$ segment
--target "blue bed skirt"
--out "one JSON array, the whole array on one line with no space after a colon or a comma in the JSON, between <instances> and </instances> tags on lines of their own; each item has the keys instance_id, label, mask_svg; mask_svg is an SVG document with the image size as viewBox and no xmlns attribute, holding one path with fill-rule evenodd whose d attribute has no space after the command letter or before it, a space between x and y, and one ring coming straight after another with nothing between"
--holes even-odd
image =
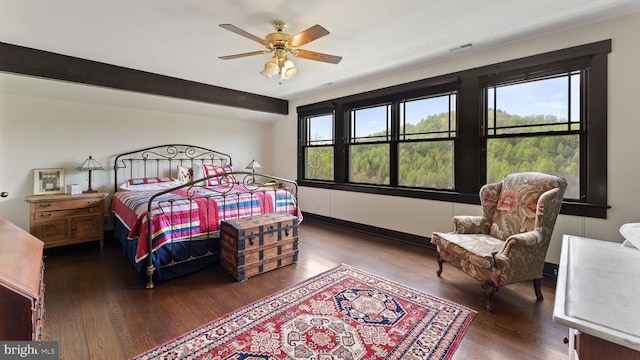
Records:
<instances>
[{"instance_id":1,"label":"blue bed skirt","mask_svg":"<svg viewBox=\"0 0 640 360\"><path fill-rule=\"evenodd\" d=\"M214 255L179 264L170 267L155 269L153 277L153 281L158 282L171 279L197 271L212 264L219 263L220 243L219 238L212 238L207 240L187 241L178 242L171 244L167 244L153 252L152 257L153 263L156 268L163 264L168 264L171 260L178 261L185 259L192 255L198 255L211 251ZM148 257L139 262L135 262L135 257L138 244L138 238L131 239L127 239L129 231L119 218L114 216L114 237L121 244L123 251L123 255L127 260L133 264L138 275L143 281L147 281L146 267L148 266Z\"/></svg>"}]
</instances>

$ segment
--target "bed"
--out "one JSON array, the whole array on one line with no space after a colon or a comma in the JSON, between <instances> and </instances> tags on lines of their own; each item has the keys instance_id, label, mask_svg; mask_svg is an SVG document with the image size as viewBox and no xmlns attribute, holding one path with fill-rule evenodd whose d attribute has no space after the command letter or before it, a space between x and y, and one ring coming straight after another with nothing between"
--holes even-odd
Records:
<instances>
[{"instance_id":1,"label":"bed","mask_svg":"<svg viewBox=\"0 0 640 360\"><path fill-rule=\"evenodd\" d=\"M220 221L275 212L286 213L303 220L297 204L298 188L295 181L269 175L246 171L236 171L228 154L198 146L181 144L168 144L128 152L116 156L114 166L115 191L111 203L111 211L114 217L114 236L122 244L123 254L134 266L139 277L145 280L147 288L154 288L154 282L164 281L194 272L219 261L220 245Z\"/></svg>"}]
</instances>

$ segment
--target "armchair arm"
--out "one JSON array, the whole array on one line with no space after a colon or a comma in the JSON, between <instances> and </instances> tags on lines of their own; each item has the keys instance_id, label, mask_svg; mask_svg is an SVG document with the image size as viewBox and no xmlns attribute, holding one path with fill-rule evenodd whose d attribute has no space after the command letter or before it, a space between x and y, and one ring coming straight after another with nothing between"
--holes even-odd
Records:
<instances>
[{"instance_id":1,"label":"armchair arm","mask_svg":"<svg viewBox=\"0 0 640 360\"><path fill-rule=\"evenodd\" d=\"M541 278L542 274L544 260L546 253L546 248L542 249L540 245L543 241L543 234L539 229L510 236L505 242L502 248L498 253L494 255L494 266L496 270L496 277L493 281L500 286L520 281Z\"/></svg>"},{"instance_id":2,"label":"armchair arm","mask_svg":"<svg viewBox=\"0 0 640 360\"><path fill-rule=\"evenodd\" d=\"M488 234L491 224L491 219L481 216L454 216L453 218L454 232L460 234Z\"/></svg>"},{"instance_id":3,"label":"armchair arm","mask_svg":"<svg viewBox=\"0 0 640 360\"><path fill-rule=\"evenodd\" d=\"M508 257L510 250L514 247L523 247L535 245L541 243L543 240L543 233L538 229L523 233L515 234L509 237L505 242L502 248L497 255L500 256L504 256Z\"/></svg>"}]
</instances>

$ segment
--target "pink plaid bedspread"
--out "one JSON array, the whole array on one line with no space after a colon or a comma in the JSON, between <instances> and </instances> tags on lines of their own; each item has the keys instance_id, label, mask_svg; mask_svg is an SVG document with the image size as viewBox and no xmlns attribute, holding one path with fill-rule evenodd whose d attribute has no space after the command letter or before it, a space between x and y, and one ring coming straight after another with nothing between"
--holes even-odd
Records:
<instances>
[{"instance_id":1,"label":"pink plaid bedspread","mask_svg":"<svg viewBox=\"0 0 640 360\"><path fill-rule=\"evenodd\" d=\"M191 239L197 235L206 234L210 235L218 230L220 222L224 220L263 214L273 212L284 212L300 217L300 213L297 209L296 200L289 192L283 190L247 192L243 187L238 187L222 197L218 192L205 188L192 189L189 193L182 189L156 197L152 205L151 230L153 251L172 241L183 241ZM114 194L111 204L111 211L130 229L128 239L139 238L135 259L137 263L147 257L149 253L149 231L147 211L149 201L156 192L142 191L121 191Z\"/></svg>"}]
</instances>

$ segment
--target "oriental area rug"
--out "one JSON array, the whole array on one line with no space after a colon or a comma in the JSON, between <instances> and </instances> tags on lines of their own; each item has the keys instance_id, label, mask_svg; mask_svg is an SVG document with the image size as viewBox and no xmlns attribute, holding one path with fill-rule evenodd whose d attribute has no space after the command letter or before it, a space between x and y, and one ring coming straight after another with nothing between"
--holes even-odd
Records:
<instances>
[{"instance_id":1,"label":"oriental area rug","mask_svg":"<svg viewBox=\"0 0 640 360\"><path fill-rule=\"evenodd\" d=\"M249 360L301 359L327 360L392 359L450 359L476 314L473 310L344 264L248 305L133 358L138 360L147 359L220 359Z\"/></svg>"}]
</instances>

